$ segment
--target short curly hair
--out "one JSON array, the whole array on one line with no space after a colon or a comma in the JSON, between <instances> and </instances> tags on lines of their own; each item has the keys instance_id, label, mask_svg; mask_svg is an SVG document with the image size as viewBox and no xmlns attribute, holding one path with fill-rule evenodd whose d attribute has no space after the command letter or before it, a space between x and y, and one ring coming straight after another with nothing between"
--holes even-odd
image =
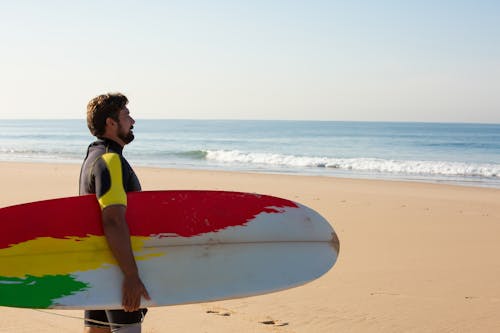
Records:
<instances>
[{"instance_id":1,"label":"short curly hair","mask_svg":"<svg viewBox=\"0 0 500 333\"><path fill-rule=\"evenodd\" d=\"M90 100L87 106L87 125L93 136L100 137L105 133L106 119L109 117L117 121L118 121L119 111L123 109L128 103L127 97L120 93L110 93L106 94L100 95Z\"/></svg>"}]
</instances>

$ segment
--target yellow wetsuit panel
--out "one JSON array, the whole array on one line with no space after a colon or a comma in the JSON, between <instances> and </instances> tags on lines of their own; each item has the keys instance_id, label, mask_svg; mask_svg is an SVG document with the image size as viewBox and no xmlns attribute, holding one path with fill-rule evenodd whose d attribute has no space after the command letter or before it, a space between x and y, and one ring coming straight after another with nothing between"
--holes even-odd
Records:
<instances>
[{"instance_id":1,"label":"yellow wetsuit panel","mask_svg":"<svg viewBox=\"0 0 500 333\"><path fill-rule=\"evenodd\" d=\"M101 157L105 163L110 175L110 182L111 184L109 190L100 197L98 199L99 204L102 209L112 205L127 205L127 198L125 190L123 184L122 166L120 156L115 153L104 153Z\"/></svg>"}]
</instances>

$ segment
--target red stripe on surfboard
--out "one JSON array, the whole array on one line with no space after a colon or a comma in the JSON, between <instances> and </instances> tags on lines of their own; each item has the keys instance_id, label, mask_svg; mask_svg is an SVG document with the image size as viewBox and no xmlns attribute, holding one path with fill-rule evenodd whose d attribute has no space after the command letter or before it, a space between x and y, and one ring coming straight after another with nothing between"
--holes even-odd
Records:
<instances>
[{"instance_id":1,"label":"red stripe on surfboard","mask_svg":"<svg viewBox=\"0 0 500 333\"><path fill-rule=\"evenodd\" d=\"M232 226L243 225L260 213L280 213L284 207L298 207L294 202L276 197L236 192L210 191L149 191L128 193L127 221L129 225L131 236L148 236L160 234L174 234L185 237L190 237L209 232L214 232ZM100 210L94 195L74 197L43 201L8 207L0 209L0 249L39 237L65 238L72 237L85 237L89 235L103 235L102 226L100 222Z\"/></svg>"}]
</instances>

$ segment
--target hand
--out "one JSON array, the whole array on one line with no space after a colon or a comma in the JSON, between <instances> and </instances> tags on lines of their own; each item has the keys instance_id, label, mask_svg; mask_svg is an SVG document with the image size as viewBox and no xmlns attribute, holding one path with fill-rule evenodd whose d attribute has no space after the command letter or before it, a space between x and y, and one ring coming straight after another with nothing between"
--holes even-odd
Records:
<instances>
[{"instance_id":1,"label":"hand","mask_svg":"<svg viewBox=\"0 0 500 333\"><path fill-rule=\"evenodd\" d=\"M138 275L133 275L131 276L125 276L123 281L122 290L122 305L126 313L136 311L140 308L141 298L143 296L146 300L150 300L150 297L146 289Z\"/></svg>"}]
</instances>

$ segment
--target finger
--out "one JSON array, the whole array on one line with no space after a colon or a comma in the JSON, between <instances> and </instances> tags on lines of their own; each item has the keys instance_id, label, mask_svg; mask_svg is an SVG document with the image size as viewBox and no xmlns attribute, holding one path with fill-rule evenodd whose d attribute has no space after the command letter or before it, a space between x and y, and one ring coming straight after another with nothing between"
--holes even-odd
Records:
<instances>
[{"instance_id":1,"label":"finger","mask_svg":"<svg viewBox=\"0 0 500 333\"><path fill-rule=\"evenodd\" d=\"M132 311L131 307L130 300L126 299L128 300L124 300L123 305L123 309L124 307L125 312L128 312Z\"/></svg>"},{"instance_id":2,"label":"finger","mask_svg":"<svg viewBox=\"0 0 500 333\"><path fill-rule=\"evenodd\" d=\"M123 307L126 312L128 308L128 300L126 294L124 293L122 297L122 307Z\"/></svg>"},{"instance_id":3,"label":"finger","mask_svg":"<svg viewBox=\"0 0 500 333\"><path fill-rule=\"evenodd\" d=\"M140 302L140 294L136 295L130 295L129 299L127 304L128 312L132 312L137 310L139 306Z\"/></svg>"},{"instance_id":4,"label":"finger","mask_svg":"<svg viewBox=\"0 0 500 333\"><path fill-rule=\"evenodd\" d=\"M134 300L133 296L129 293L124 293L123 297L123 301L122 304L125 311L128 312L134 311Z\"/></svg>"}]
</instances>

